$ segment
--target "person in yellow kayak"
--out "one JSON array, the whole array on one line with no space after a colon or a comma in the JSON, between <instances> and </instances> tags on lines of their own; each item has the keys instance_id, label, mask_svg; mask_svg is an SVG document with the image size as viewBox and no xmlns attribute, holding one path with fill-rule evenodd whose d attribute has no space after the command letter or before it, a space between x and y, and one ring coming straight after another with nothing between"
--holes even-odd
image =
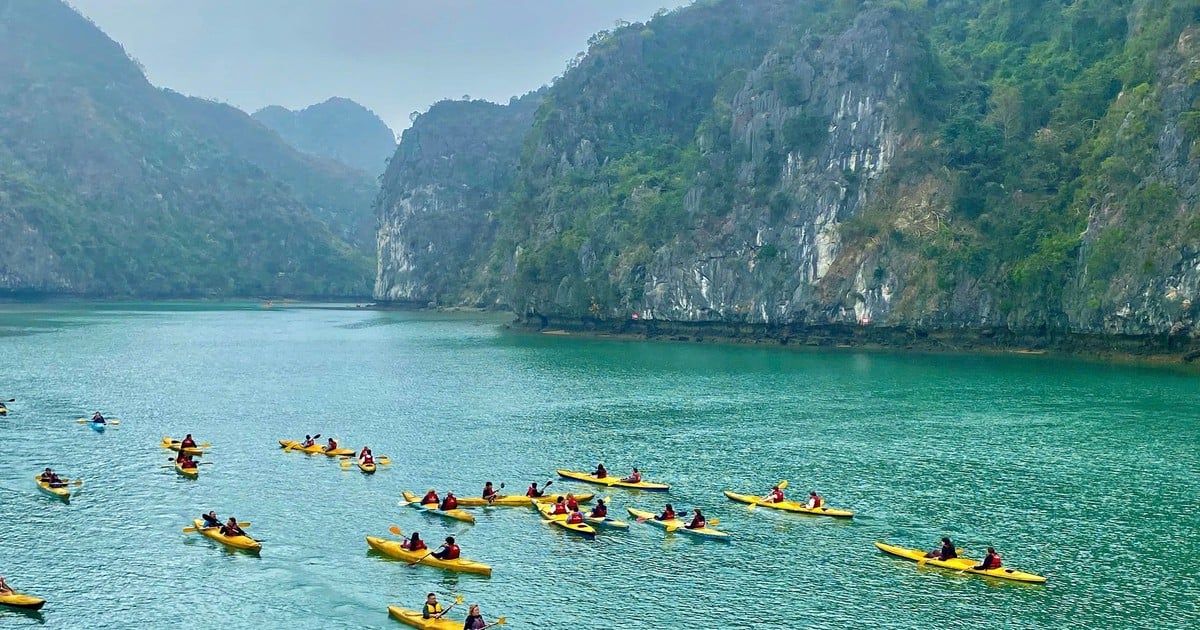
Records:
<instances>
[{"instance_id":1,"label":"person in yellow kayak","mask_svg":"<svg viewBox=\"0 0 1200 630\"><path fill-rule=\"evenodd\" d=\"M468 615L464 623L463 630L482 630L486 628L490 625L485 621L480 612L480 608L478 604L471 604L468 610Z\"/></svg>"},{"instance_id":2,"label":"person in yellow kayak","mask_svg":"<svg viewBox=\"0 0 1200 630\"><path fill-rule=\"evenodd\" d=\"M359 463L364 465L371 464L373 465L375 462L372 451L368 446L364 445L358 456Z\"/></svg>"},{"instance_id":3,"label":"person in yellow kayak","mask_svg":"<svg viewBox=\"0 0 1200 630\"><path fill-rule=\"evenodd\" d=\"M421 538L419 532L414 532L401 543L401 548L413 551L418 551L427 549L427 547Z\"/></svg>"},{"instance_id":4,"label":"person in yellow kayak","mask_svg":"<svg viewBox=\"0 0 1200 630\"><path fill-rule=\"evenodd\" d=\"M440 604L437 600L436 594L432 592L428 594L422 610L422 617L425 619L440 619L445 612Z\"/></svg>"},{"instance_id":5,"label":"person in yellow kayak","mask_svg":"<svg viewBox=\"0 0 1200 630\"><path fill-rule=\"evenodd\" d=\"M311 447L315 445L315 441L311 435L306 435L306 439L299 444L300 448L307 448Z\"/></svg>"},{"instance_id":6,"label":"person in yellow kayak","mask_svg":"<svg viewBox=\"0 0 1200 630\"><path fill-rule=\"evenodd\" d=\"M481 494L482 498L490 502L503 497L494 487L492 481L487 481Z\"/></svg>"},{"instance_id":7,"label":"person in yellow kayak","mask_svg":"<svg viewBox=\"0 0 1200 630\"><path fill-rule=\"evenodd\" d=\"M939 548L931 552L925 554L925 558L935 558L944 561L950 559L957 558L957 550L949 537L943 537Z\"/></svg>"},{"instance_id":8,"label":"person in yellow kayak","mask_svg":"<svg viewBox=\"0 0 1200 630\"><path fill-rule=\"evenodd\" d=\"M430 488L420 501L420 505L438 505L441 503L439 496L434 488Z\"/></svg>"},{"instance_id":9,"label":"person in yellow kayak","mask_svg":"<svg viewBox=\"0 0 1200 630\"><path fill-rule=\"evenodd\" d=\"M568 493L566 497L566 506L569 511L577 511L579 506L578 500L572 493Z\"/></svg>"},{"instance_id":10,"label":"person in yellow kayak","mask_svg":"<svg viewBox=\"0 0 1200 630\"><path fill-rule=\"evenodd\" d=\"M51 468L47 467L39 477L39 480L46 483L52 488L65 487L66 484Z\"/></svg>"},{"instance_id":11,"label":"person in yellow kayak","mask_svg":"<svg viewBox=\"0 0 1200 630\"><path fill-rule=\"evenodd\" d=\"M701 529L705 528L707 524L705 518L702 514L700 508L694 508L692 521L685 526L686 529Z\"/></svg>"},{"instance_id":12,"label":"person in yellow kayak","mask_svg":"<svg viewBox=\"0 0 1200 630\"><path fill-rule=\"evenodd\" d=\"M226 536L248 536L239 525L235 517L231 516L226 523L221 529L221 533Z\"/></svg>"},{"instance_id":13,"label":"person in yellow kayak","mask_svg":"<svg viewBox=\"0 0 1200 630\"><path fill-rule=\"evenodd\" d=\"M590 514L591 517L596 518L607 518L607 507L603 499L598 499Z\"/></svg>"},{"instance_id":14,"label":"person in yellow kayak","mask_svg":"<svg viewBox=\"0 0 1200 630\"><path fill-rule=\"evenodd\" d=\"M631 483L639 483L642 481L642 477L638 469L635 467L630 475L622 478L621 481Z\"/></svg>"},{"instance_id":15,"label":"person in yellow kayak","mask_svg":"<svg viewBox=\"0 0 1200 630\"><path fill-rule=\"evenodd\" d=\"M447 492L446 497L440 502L439 507L440 510L445 511L456 509L458 506L457 499L452 492Z\"/></svg>"},{"instance_id":16,"label":"person in yellow kayak","mask_svg":"<svg viewBox=\"0 0 1200 630\"><path fill-rule=\"evenodd\" d=\"M189 433L181 440L180 445L181 450L184 448L196 448L196 443L192 436L193 435Z\"/></svg>"},{"instance_id":17,"label":"person in yellow kayak","mask_svg":"<svg viewBox=\"0 0 1200 630\"><path fill-rule=\"evenodd\" d=\"M338 444L336 440L332 437L327 439L327 444L325 450L326 452L335 450L338 448Z\"/></svg>"},{"instance_id":18,"label":"person in yellow kayak","mask_svg":"<svg viewBox=\"0 0 1200 630\"><path fill-rule=\"evenodd\" d=\"M549 485L549 482L544 486L542 490L539 490L537 482L533 482L527 490L526 496L532 498L540 498L544 496L544 488Z\"/></svg>"},{"instance_id":19,"label":"person in yellow kayak","mask_svg":"<svg viewBox=\"0 0 1200 630\"><path fill-rule=\"evenodd\" d=\"M459 546L457 545L453 536L447 536L445 542L438 550L431 554L434 557L441 560L450 560L459 558L461 552Z\"/></svg>"},{"instance_id":20,"label":"person in yellow kayak","mask_svg":"<svg viewBox=\"0 0 1200 630\"><path fill-rule=\"evenodd\" d=\"M985 570L998 569L1002 567L1002 560L999 554L993 549L995 548L988 546L986 554L980 565L972 567L973 570Z\"/></svg>"},{"instance_id":21,"label":"person in yellow kayak","mask_svg":"<svg viewBox=\"0 0 1200 630\"><path fill-rule=\"evenodd\" d=\"M3 576L0 576L0 595L12 595L16 593L12 588L7 585Z\"/></svg>"},{"instance_id":22,"label":"person in yellow kayak","mask_svg":"<svg viewBox=\"0 0 1200 630\"><path fill-rule=\"evenodd\" d=\"M95 411L90 421L95 424L106 424L106 421L103 415L99 411Z\"/></svg>"},{"instance_id":23,"label":"person in yellow kayak","mask_svg":"<svg viewBox=\"0 0 1200 630\"><path fill-rule=\"evenodd\" d=\"M584 515L578 510L578 506L575 509L570 511L569 515L566 521L568 525L569 524L582 524L584 521Z\"/></svg>"},{"instance_id":24,"label":"person in yellow kayak","mask_svg":"<svg viewBox=\"0 0 1200 630\"><path fill-rule=\"evenodd\" d=\"M568 509L565 501L562 496L558 496L553 505L551 512L552 515L562 515L569 514L570 510Z\"/></svg>"},{"instance_id":25,"label":"person in yellow kayak","mask_svg":"<svg viewBox=\"0 0 1200 630\"><path fill-rule=\"evenodd\" d=\"M608 473L606 469L602 463L598 463L596 470L593 472L593 476L599 479L608 477Z\"/></svg>"},{"instance_id":26,"label":"person in yellow kayak","mask_svg":"<svg viewBox=\"0 0 1200 630\"><path fill-rule=\"evenodd\" d=\"M780 503L785 500L783 490L776 484L763 498L763 503Z\"/></svg>"},{"instance_id":27,"label":"person in yellow kayak","mask_svg":"<svg viewBox=\"0 0 1200 630\"><path fill-rule=\"evenodd\" d=\"M196 468L196 464L193 458L189 455L181 452L176 460L180 467L186 469Z\"/></svg>"},{"instance_id":28,"label":"person in yellow kayak","mask_svg":"<svg viewBox=\"0 0 1200 630\"><path fill-rule=\"evenodd\" d=\"M655 517L655 520L662 521L667 521L676 519L676 514L673 508L672 504L665 504L665 509L661 515Z\"/></svg>"},{"instance_id":29,"label":"person in yellow kayak","mask_svg":"<svg viewBox=\"0 0 1200 630\"><path fill-rule=\"evenodd\" d=\"M214 527L220 527L221 523L214 510L202 515L203 524L205 528Z\"/></svg>"},{"instance_id":30,"label":"person in yellow kayak","mask_svg":"<svg viewBox=\"0 0 1200 630\"><path fill-rule=\"evenodd\" d=\"M806 503L806 507L813 509L822 508L824 503L822 498L814 491L810 491L808 499Z\"/></svg>"}]
</instances>

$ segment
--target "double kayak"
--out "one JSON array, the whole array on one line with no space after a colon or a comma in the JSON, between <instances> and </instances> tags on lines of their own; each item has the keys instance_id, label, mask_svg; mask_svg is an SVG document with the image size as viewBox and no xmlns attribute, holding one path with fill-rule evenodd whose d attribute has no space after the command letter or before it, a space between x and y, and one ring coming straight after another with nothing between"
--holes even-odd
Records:
<instances>
[{"instance_id":1,"label":"double kayak","mask_svg":"<svg viewBox=\"0 0 1200 630\"><path fill-rule=\"evenodd\" d=\"M0 594L0 605L4 605L25 610L39 610L46 604L44 599L14 592L7 594Z\"/></svg>"},{"instance_id":2,"label":"double kayak","mask_svg":"<svg viewBox=\"0 0 1200 630\"><path fill-rule=\"evenodd\" d=\"M775 503L764 502L761 497L736 493L729 491L724 491L725 496L732 500L755 505L759 507L781 510L789 512L843 518L852 518L855 514L851 511L843 510L826 507L810 508L801 503L786 501Z\"/></svg>"},{"instance_id":3,"label":"double kayak","mask_svg":"<svg viewBox=\"0 0 1200 630\"><path fill-rule=\"evenodd\" d=\"M164 436L160 445L160 447L168 449L175 452L181 452L181 440L175 440L168 437ZM182 449L182 453L194 456L201 456L205 453L202 449L195 447L187 447Z\"/></svg>"},{"instance_id":4,"label":"double kayak","mask_svg":"<svg viewBox=\"0 0 1200 630\"><path fill-rule=\"evenodd\" d=\"M671 487L667 484L643 481L635 482L624 481L619 477L607 476L602 478L598 478L587 472L564 470L560 469L555 472L562 477L578 481L612 487L618 487L650 491L656 491L665 492Z\"/></svg>"},{"instance_id":5,"label":"double kayak","mask_svg":"<svg viewBox=\"0 0 1200 630\"><path fill-rule=\"evenodd\" d=\"M177 460L174 464L176 472L180 475L192 479L198 479L198 466L186 467L182 466Z\"/></svg>"},{"instance_id":6,"label":"double kayak","mask_svg":"<svg viewBox=\"0 0 1200 630\"><path fill-rule=\"evenodd\" d=\"M935 558L926 558L926 552L922 550L905 548L886 544L881 542L874 542L875 546L882 551L891 555L925 564L947 569L1021 582L1034 583L1045 583L1047 578L1035 574L1027 573L1004 567L993 569L973 569L981 562L963 557L954 558L943 561Z\"/></svg>"},{"instance_id":7,"label":"double kayak","mask_svg":"<svg viewBox=\"0 0 1200 630\"><path fill-rule=\"evenodd\" d=\"M421 611L408 609L395 606L388 606L388 612L391 617L407 625L426 630L462 630L464 622L451 619L447 617L425 619Z\"/></svg>"},{"instance_id":8,"label":"double kayak","mask_svg":"<svg viewBox=\"0 0 1200 630\"><path fill-rule=\"evenodd\" d=\"M331 457L338 456L353 456L357 452L353 449L341 447L332 449L325 448L321 452L324 454Z\"/></svg>"},{"instance_id":9,"label":"double kayak","mask_svg":"<svg viewBox=\"0 0 1200 630\"><path fill-rule=\"evenodd\" d=\"M693 529L685 527L687 523L677 518L664 521L656 519L656 514L632 508L627 508L628 512L636 518L652 525L668 530L699 538L725 541L729 541L731 537L726 533L709 527Z\"/></svg>"},{"instance_id":10,"label":"double kayak","mask_svg":"<svg viewBox=\"0 0 1200 630\"><path fill-rule=\"evenodd\" d=\"M552 514L553 505L543 504L537 504L536 508L544 519L548 519L550 524L563 529L569 532L591 539L595 537L596 533L596 529L586 522L573 524L567 522L568 514Z\"/></svg>"},{"instance_id":11,"label":"double kayak","mask_svg":"<svg viewBox=\"0 0 1200 630\"><path fill-rule=\"evenodd\" d=\"M219 527L205 527L201 519L193 519L194 528L201 534L226 546L236 549L257 552L261 550L261 543L247 536L238 535L236 536L229 536L222 534Z\"/></svg>"},{"instance_id":12,"label":"double kayak","mask_svg":"<svg viewBox=\"0 0 1200 630\"><path fill-rule=\"evenodd\" d=\"M312 454L324 453L324 448L322 445L315 443L312 446L303 447L300 442L293 440L279 440L280 447L291 451L297 451Z\"/></svg>"},{"instance_id":13,"label":"double kayak","mask_svg":"<svg viewBox=\"0 0 1200 630\"><path fill-rule=\"evenodd\" d=\"M468 507L489 507L493 506L512 507L527 507L536 503L554 503L557 496L566 496L552 493L547 493L540 497L532 498L521 495L507 495L489 501L481 497L458 497L459 506ZM579 503L587 503L595 498L595 493L572 493Z\"/></svg>"},{"instance_id":14,"label":"double kayak","mask_svg":"<svg viewBox=\"0 0 1200 630\"><path fill-rule=\"evenodd\" d=\"M403 491L402 496L409 506L413 507L422 511L452 519L470 523L475 523L475 517L471 513L461 509L442 510L435 504L430 504L424 505L420 503L420 497L408 491Z\"/></svg>"},{"instance_id":15,"label":"double kayak","mask_svg":"<svg viewBox=\"0 0 1200 630\"><path fill-rule=\"evenodd\" d=\"M375 463L366 463L361 460L357 461L357 465L362 472L366 474L373 474L376 472L377 466Z\"/></svg>"},{"instance_id":16,"label":"double kayak","mask_svg":"<svg viewBox=\"0 0 1200 630\"><path fill-rule=\"evenodd\" d=\"M609 517L599 518L601 517L593 517L585 514L585 522L598 529L625 530L629 530L629 523Z\"/></svg>"},{"instance_id":17,"label":"double kayak","mask_svg":"<svg viewBox=\"0 0 1200 630\"><path fill-rule=\"evenodd\" d=\"M35 480L40 490L45 493L63 500L69 500L70 496L70 492L69 487L65 484L69 483L69 479L62 478L63 486L52 487L48 482L42 481L40 475L36 475Z\"/></svg>"},{"instance_id":18,"label":"double kayak","mask_svg":"<svg viewBox=\"0 0 1200 630\"><path fill-rule=\"evenodd\" d=\"M410 563L417 563L450 571L461 572L490 576L493 569L488 565L463 558L448 560L442 560L429 555L434 550L424 549L414 552L402 547L400 542L371 536L367 536L366 541L371 548L387 556Z\"/></svg>"}]
</instances>

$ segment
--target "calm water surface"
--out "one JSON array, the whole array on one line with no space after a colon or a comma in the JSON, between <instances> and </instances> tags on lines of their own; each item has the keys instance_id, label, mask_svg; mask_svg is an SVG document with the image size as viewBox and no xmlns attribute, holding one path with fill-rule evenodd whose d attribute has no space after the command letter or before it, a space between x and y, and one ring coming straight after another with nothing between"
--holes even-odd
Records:
<instances>
[{"instance_id":1,"label":"calm water surface","mask_svg":"<svg viewBox=\"0 0 1200 630\"><path fill-rule=\"evenodd\" d=\"M386 605L419 606L428 591L481 603L486 618L506 615L509 628L1008 627L1198 627L1200 623L1200 377L1167 371L1046 359L802 352L749 348L622 342L505 334L494 319L349 310L119 306L9 305L0 310L0 396L18 398L0 424L0 571L15 587L50 600L40 616L0 609L0 626L159 628L190 618L212 628L392 628ZM401 490L447 489L474 496L488 479L514 490L554 477L554 468L590 468L600 459L614 472L638 465L652 479L673 483L670 496L611 491L617 509L700 506L735 538L731 544L699 542L643 525L585 542L549 528L524 509L479 510L476 526L443 520L396 505ZM928 548L944 534L979 558L985 545L997 546L1008 565L1049 576L1046 586L1030 586L950 573L884 556L872 541ZM368 554L364 535L387 536L390 524L435 541L456 533L466 556L494 565L492 578L450 574ZM857 510L853 523L753 510L724 499L722 489L761 493L783 478L794 496L817 487L833 505ZM317 432L391 456L395 464L370 478L327 459L283 452L275 441ZM249 522L265 543L260 557L231 552L180 529L208 508ZM177 477L157 444L161 436L187 433L215 445L198 481ZM86 482L67 505L36 492L31 476L46 465ZM123 421L101 435L72 421L99 408ZM586 489L562 479L552 489Z\"/></svg>"}]
</instances>

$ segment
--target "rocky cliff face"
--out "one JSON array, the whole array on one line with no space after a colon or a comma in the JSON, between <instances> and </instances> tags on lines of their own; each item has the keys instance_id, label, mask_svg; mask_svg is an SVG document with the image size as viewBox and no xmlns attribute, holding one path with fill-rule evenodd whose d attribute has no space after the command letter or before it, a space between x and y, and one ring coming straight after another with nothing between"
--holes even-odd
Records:
<instances>
[{"instance_id":1,"label":"rocky cliff face","mask_svg":"<svg viewBox=\"0 0 1200 630\"><path fill-rule=\"evenodd\" d=\"M486 293L474 284L493 243L495 210L515 177L520 145L530 127L541 95L533 93L503 106L483 101L443 101L434 105L405 131L401 143L383 177L383 189L379 198L378 269L374 293L377 300L421 305L486 304Z\"/></svg>"},{"instance_id":2,"label":"rocky cliff face","mask_svg":"<svg viewBox=\"0 0 1200 630\"><path fill-rule=\"evenodd\" d=\"M824 328L840 341L860 337L895 343L913 335L970 337L982 342L1064 347L1083 339L1131 339L1154 352L1198 348L1200 217L1198 206L1200 103L1195 3L1105 0L1070 6L971 0L932 3L850 2L803 5L769 0L708 1L593 38L590 51L549 89L526 138L515 178L485 202L498 218L479 241L495 240L486 262L475 258L440 290L444 296L465 285L495 287L493 305L509 307L532 324L627 330L715 331L789 339ZM441 279L437 259L410 259L402 278ZM427 223L412 213L403 226L383 216L384 229L396 240ZM389 285L389 271L381 265L377 287Z\"/></svg>"}]
</instances>

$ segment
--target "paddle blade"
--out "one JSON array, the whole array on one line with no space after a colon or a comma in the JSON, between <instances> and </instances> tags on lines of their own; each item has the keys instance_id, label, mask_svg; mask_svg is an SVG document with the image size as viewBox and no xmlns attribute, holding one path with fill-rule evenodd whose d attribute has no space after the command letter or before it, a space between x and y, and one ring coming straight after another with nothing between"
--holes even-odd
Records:
<instances>
[{"instance_id":1,"label":"paddle blade","mask_svg":"<svg viewBox=\"0 0 1200 630\"><path fill-rule=\"evenodd\" d=\"M193 526L190 526L182 528L182 532L185 533L193 533L197 532L197 529Z\"/></svg>"},{"instance_id":2,"label":"paddle blade","mask_svg":"<svg viewBox=\"0 0 1200 630\"><path fill-rule=\"evenodd\" d=\"M72 480L71 485L76 486L81 486L83 482L81 479L77 479L73 481Z\"/></svg>"},{"instance_id":3,"label":"paddle blade","mask_svg":"<svg viewBox=\"0 0 1200 630\"><path fill-rule=\"evenodd\" d=\"M463 603L464 599L463 595L460 594L456 595L454 604L459 604Z\"/></svg>"},{"instance_id":4,"label":"paddle blade","mask_svg":"<svg viewBox=\"0 0 1200 630\"><path fill-rule=\"evenodd\" d=\"M782 490L787 488L789 484L790 483L786 480L782 480L778 483L778 487Z\"/></svg>"},{"instance_id":5,"label":"paddle blade","mask_svg":"<svg viewBox=\"0 0 1200 630\"><path fill-rule=\"evenodd\" d=\"M198 448L211 448L213 444L205 442L197 445Z\"/></svg>"},{"instance_id":6,"label":"paddle blade","mask_svg":"<svg viewBox=\"0 0 1200 630\"><path fill-rule=\"evenodd\" d=\"M753 511L757 506L757 502L753 502L748 505L746 509L749 511Z\"/></svg>"},{"instance_id":7,"label":"paddle blade","mask_svg":"<svg viewBox=\"0 0 1200 630\"><path fill-rule=\"evenodd\" d=\"M709 520L708 519L707 524L715 526L715 525L719 525L721 521L718 519L714 518L714 519Z\"/></svg>"},{"instance_id":8,"label":"paddle blade","mask_svg":"<svg viewBox=\"0 0 1200 630\"><path fill-rule=\"evenodd\" d=\"M351 461L347 459L340 462L339 465L343 468L348 468L352 465Z\"/></svg>"},{"instance_id":9,"label":"paddle blade","mask_svg":"<svg viewBox=\"0 0 1200 630\"><path fill-rule=\"evenodd\" d=\"M498 618L494 625L504 625L508 622L507 621L506 617L502 617Z\"/></svg>"},{"instance_id":10,"label":"paddle blade","mask_svg":"<svg viewBox=\"0 0 1200 630\"><path fill-rule=\"evenodd\" d=\"M668 532L673 532L679 527L676 525L671 524L673 525L667 525L664 529Z\"/></svg>"},{"instance_id":11,"label":"paddle blade","mask_svg":"<svg viewBox=\"0 0 1200 630\"><path fill-rule=\"evenodd\" d=\"M634 520L638 523L644 523L648 520L647 519L646 517L639 517Z\"/></svg>"},{"instance_id":12,"label":"paddle blade","mask_svg":"<svg viewBox=\"0 0 1200 630\"><path fill-rule=\"evenodd\" d=\"M382 465L391 465L391 460L388 456L384 455L378 459L378 463Z\"/></svg>"},{"instance_id":13,"label":"paddle blade","mask_svg":"<svg viewBox=\"0 0 1200 630\"><path fill-rule=\"evenodd\" d=\"M403 536L403 532L397 526L393 525L389 527L389 531L397 536Z\"/></svg>"}]
</instances>

